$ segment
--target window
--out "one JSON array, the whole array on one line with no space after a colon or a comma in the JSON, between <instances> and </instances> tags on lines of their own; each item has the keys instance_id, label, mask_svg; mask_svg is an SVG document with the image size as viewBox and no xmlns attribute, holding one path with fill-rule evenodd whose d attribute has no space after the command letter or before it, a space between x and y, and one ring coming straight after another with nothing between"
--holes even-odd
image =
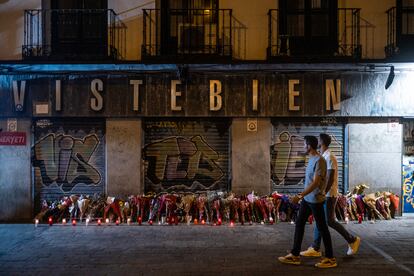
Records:
<instances>
[{"instance_id":1,"label":"window","mask_svg":"<svg viewBox=\"0 0 414 276\"><path fill-rule=\"evenodd\" d=\"M173 53L181 53L185 54L194 53L209 53L216 48L217 43L218 9L218 0L169 0L167 10L164 6L160 8L167 13L168 24L165 24L163 31L168 34L165 41L169 51Z\"/></svg>"},{"instance_id":2,"label":"window","mask_svg":"<svg viewBox=\"0 0 414 276\"><path fill-rule=\"evenodd\" d=\"M402 34L407 35L409 34L410 35L414 34L414 13L403 13L402 16Z\"/></svg>"},{"instance_id":3,"label":"window","mask_svg":"<svg viewBox=\"0 0 414 276\"><path fill-rule=\"evenodd\" d=\"M279 5L280 13L279 20L280 46L292 55L322 55L333 54L337 49L337 29L336 25L338 13L337 6L337 0L279 0Z\"/></svg>"},{"instance_id":4,"label":"window","mask_svg":"<svg viewBox=\"0 0 414 276\"><path fill-rule=\"evenodd\" d=\"M405 7L414 7L414 0L402 0L402 6Z\"/></svg>"},{"instance_id":5,"label":"window","mask_svg":"<svg viewBox=\"0 0 414 276\"><path fill-rule=\"evenodd\" d=\"M287 10L291 11L296 10L304 10L305 8L305 0L291 0L287 1Z\"/></svg>"},{"instance_id":6,"label":"window","mask_svg":"<svg viewBox=\"0 0 414 276\"><path fill-rule=\"evenodd\" d=\"M287 34L291 36L304 36L305 32L304 27L304 15L302 14L298 14L300 15L288 15L287 18Z\"/></svg>"},{"instance_id":7,"label":"window","mask_svg":"<svg viewBox=\"0 0 414 276\"><path fill-rule=\"evenodd\" d=\"M321 0L312 0L312 3L311 8L314 9L318 9L322 8L321 4Z\"/></svg>"}]
</instances>

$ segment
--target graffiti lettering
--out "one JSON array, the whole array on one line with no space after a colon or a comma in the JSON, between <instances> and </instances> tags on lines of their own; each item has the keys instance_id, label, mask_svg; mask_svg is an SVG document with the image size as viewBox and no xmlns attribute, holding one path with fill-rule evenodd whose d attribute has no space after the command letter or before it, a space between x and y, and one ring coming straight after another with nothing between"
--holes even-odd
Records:
<instances>
[{"instance_id":1,"label":"graffiti lettering","mask_svg":"<svg viewBox=\"0 0 414 276\"><path fill-rule=\"evenodd\" d=\"M276 143L271 146L271 177L276 186L287 186L292 185L301 186L304 182L307 159L306 153L304 147L304 140L302 136L296 134L292 134L287 131L282 131L276 139ZM335 136L332 136L331 148L342 148Z\"/></svg>"},{"instance_id":2,"label":"graffiti lettering","mask_svg":"<svg viewBox=\"0 0 414 276\"><path fill-rule=\"evenodd\" d=\"M207 143L201 136L197 135L189 139L181 137L171 137L158 142L146 145L144 149L144 157L147 167L146 175L153 183L167 185L171 185L177 183L191 185L194 180L209 186L219 180L225 175L216 162L219 158L219 154L207 144Z\"/></svg>"},{"instance_id":3,"label":"graffiti lettering","mask_svg":"<svg viewBox=\"0 0 414 276\"><path fill-rule=\"evenodd\" d=\"M414 185L414 158L411 156L404 156L403 159L403 204L404 212L410 213L414 213L414 193L413 189Z\"/></svg>"},{"instance_id":4,"label":"graffiti lettering","mask_svg":"<svg viewBox=\"0 0 414 276\"><path fill-rule=\"evenodd\" d=\"M336 125L337 123L337 121L335 117L324 117L326 118L322 118L320 122L321 124L332 125Z\"/></svg>"},{"instance_id":5,"label":"graffiti lettering","mask_svg":"<svg viewBox=\"0 0 414 276\"><path fill-rule=\"evenodd\" d=\"M296 185L304 178L305 174L306 153L303 146L304 141L302 137L289 134L288 132L282 132L279 136L279 142L272 146L272 177L275 182L276 180L276 185Z\"/></svg>"},{"instance_id":6,"label":"graffiti lettering","mask_svg":"<svg viewBox=\"0 0 414 276\"><path fill-rule=\"evenodd\" d=\"M33 166L39 168L43 184L48 186L54 182L59 185L61 185L61 189L65 192L72 190L78 183L93 184L98 184L101 180L101 176L98 170L93 167L89 162L99 143L98 137L94 134L85 136L83 139L75 138L71 136L61 134L57 135L53 134L49 134L37 141L33 148Z\"/></svg>"}]
</instances>

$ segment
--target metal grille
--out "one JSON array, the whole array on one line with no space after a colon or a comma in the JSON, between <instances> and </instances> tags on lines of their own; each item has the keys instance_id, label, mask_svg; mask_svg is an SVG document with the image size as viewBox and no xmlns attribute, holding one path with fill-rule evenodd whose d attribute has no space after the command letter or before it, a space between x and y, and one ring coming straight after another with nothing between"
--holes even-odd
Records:
<instances>
[{"instance_id":1,"label":"metal grille","mask_svg":"<svg viewBox=\"0 0 414 276\"><path fill-rule=\"evenodd\" d=\"M65 195L76 194L103 194L105 190L105 124L104 120L87 120L82 121L58 120L47 120L34 120L34 134L35 140L32 149L32 160L34 169L35 195L35 202L37 203L41 200L55 200L60 198Z\"/></svg>"},{"instance_id":2,"label":"metal grille","mask_svg":"<svg viewBox=\"0 0 414 276\"><path fill-rule=\"evenodd\" d=\"M170 9L168 12L168 19L167 29L163 30L161 21L162 17L160 9L143 9L143 39L142 54L143 58L157 57L162 56L166 57L171 56L173 57L187 55L213 56L232 57L232 9ZM163 42L161 37L166 35L167 39Z\"/></svg>"},{"instance_id":3,"label":"metal grille","mask_svg":"<svg viewBox=\"0 0 414 276\"><path fill-rule=\"evenodd\" d=\"M335 16L336 20L336 29L337 37L333 37L328 28L335 27L328 24L334 24L328 20L331 15L326 12L311 13L307 11L299 9L284 12L277 9L272 9L268 11L268 47L267 52L268 58L283 57L304 57L309 56L322 58L325 57L335 58L348 57L357 59L361 57L362 47L360 41L360 9L350 8L338 8ZM313 26L310 33L305 33L305 27L306 17L308 17Z\"/></svg>"},{"instance_id":4,"label":"metal grille","mask_svg":"<svg viewBox=\"0 0 414 276\"><path fill-rule=\"evenodd\" d=\"M53 9L49 10L44 9L40 10L25 10L24 17L24 43L22 46L22 55L24 59L42 59L61 60L70 58L77 60L95 60L100 59L121 60L125 58L126 50L126 26L119 18L113 10L103 9Z\"/></svg>"},{"instance_id":5,"label":"metal grille","mask_svg":"<svg viewBox=\"0 0 414 276\"><path fill-rule=\"evenodd\" d=\"M343 174L344 166L343 162L344 150L344 127L342 124L334 125L322 125L318 123L295 122L273 122L271 153L271 177L273 181L273 190L284 193L295 193L300 192L303 188L304 183L305 171L308 159L304 150L304 136L311 135L318 137L320 133L326 133L331 135L332 141L330 147L331 152L336 156L338 164L338 183L339 191L343 194L344 187Z\"/></svg>"},{"instance_id":6,"label":"metal grille","mask_svg":"<svg viewBox=\"0 0 414 276\"><path fill-rule=\"evenodd\" d=\"M229 120L184 120L183 119L166 121L162 120L150 120L143 123L145 134L145 145L143 151L143 156L145 167L145 191L150 192L179 191L189 191L193 192L209 190L229 190L229 164L230 144L229 127L230 125Z\"/></svg>"}]
</instances>

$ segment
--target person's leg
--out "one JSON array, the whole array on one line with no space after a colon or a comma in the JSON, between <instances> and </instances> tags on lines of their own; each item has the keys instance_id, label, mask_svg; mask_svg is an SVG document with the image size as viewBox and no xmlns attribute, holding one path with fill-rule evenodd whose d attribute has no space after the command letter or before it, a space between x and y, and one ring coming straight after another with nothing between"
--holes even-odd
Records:
<instances>
[{"instance_id":1,"label":"person's leg","mask_svg":"<svg viewBox=\"0 0 414 276\"><path fill-rule=\"evenodd\" d=\"M317 251L319 251L321 246L321 240L322 238L317 226L315 222L314 231L314 239L312 244L312 248ZM326 202L325 200L324 206L325 216L327 216L327 209Z\"/></svg>"},{"instance_id":2,"label":"person's leg","mask_svg":"<svg viewBox=\"0 0 414 276\"><path fill-rule=\"evenodd\" d=\"M303 240L304 232L306 221L309 216L311 213L311 209L308 203L304 200L301 201L299 212L296 221L295 228L294 241L293 248L290 252L295 256L299 256L301 248L302 240Z\"/></svg>"},{"instance_id":3,"label":"person's leg","mask_svg":"<svg viewBox=\"0 0 414 276\"><path fill-rule=\"evenodd\" d=\"M324 210L323 203L316 203L312 204L309 204L310 206L318 228L322 237L323 242L325 246L325 254L327 258L333 258L333 252L331 238L329 231L328 226L325 219L325 214Z\"/></svg>"},{"instance_id":4,"label":"person's leg","mask_svg":"<svg viewBox=\"0 0 414 276\"><path fill-rule=\"evenodd\" d=\"M336 221L335 216L335 210L337 201L337 197L327 197L326 204L327 214L328 226L332 228L338 232L348 243L352 243L357 239L347 231L341 224Z\"/></svg>"}]
</instances>

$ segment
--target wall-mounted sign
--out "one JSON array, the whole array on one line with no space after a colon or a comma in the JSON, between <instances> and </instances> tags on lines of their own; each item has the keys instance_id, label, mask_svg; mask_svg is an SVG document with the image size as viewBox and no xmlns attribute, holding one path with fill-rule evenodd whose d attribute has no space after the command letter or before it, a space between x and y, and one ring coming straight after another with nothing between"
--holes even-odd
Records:
<instances>
[{"instance_id":1,"label":"wall-mounted sign","mask_svg":"<svg viewBox=\"0 0 414 276\"><path fill-rule=\"evenodd\" d=\"M250 132L257 132L257 119L248 119L247 122L247 131Z\"/></svg>"},{"instance_id":2,"label":"wall-mounted sign","mask_svg":"<svg viewBox=\"0 0 414 276\"><path fill-rule=\"evenodd\" d=\"M109 74L99 73L43 75L10 76L8 82L3 82L0 86L0 116L7 117L115 117L239 117L252 118L275 117L324 117L324 124L330 124L330 117L414 117L409 82L401 82L401 86L397 91L393 88L386 93L378 87L384 87L384 74L378 74L354 72L249 72L189 72L186 81L179 80L174 72L135 73ZM401 131L398 123L390 122L389 131ZM412 79L412 75L406 74L400 78Z\"/></svg>"},{"instance_id":3,"label":"wall-mounted sign","mask_svg":"<svg viewBox=\"0 0 414 276\"><path fill-rule=\"evenodd\" d=\"M49 104L47 103L36 103L35 106L35 115L45 115L49 114Z\"/></svg>"},{"instance_id":4,"label":"wall-mounted sign","mask_svg":"<svg viewBox=\"0 0 414 276\"><path fill-rule=\"evenodd\" d=\"M17 130L17 119L15 118L8 118L7 121L7 131L10 132L16 132Z\"/></svg>"},{"instance_id":5,"label":"wall-mounted sign","mask_svg":"<svg viewBox=\"0 0 414 276\"><path fill-rule=\"evenodd\" d=\"M26 133L24 132L0 132L0 146L25 146L26 144Z\"/></svg>"},{"instance_id":6,"label":"wall-mounted sign","mask_svg":"<svg viewBox=\"0 0 414 276\"><path fill-rule=\"evenodd\" d=\"M400 130L399 124L399 120L397 119L389 119L388 122L388 132L399 132Z\"/></svg>"}]
</instances>

